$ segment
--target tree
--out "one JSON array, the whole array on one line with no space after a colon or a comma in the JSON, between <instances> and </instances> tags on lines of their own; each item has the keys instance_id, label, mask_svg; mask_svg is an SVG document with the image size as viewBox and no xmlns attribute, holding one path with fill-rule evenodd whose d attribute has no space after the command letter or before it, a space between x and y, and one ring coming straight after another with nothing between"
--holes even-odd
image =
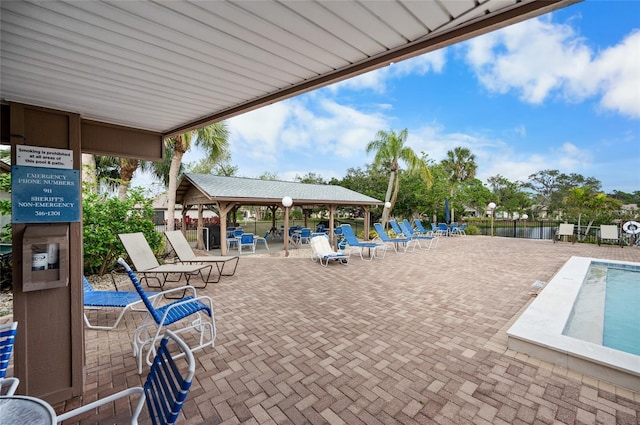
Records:
<instances>
[{"instance_id":1,"label":"tree","mask_svg":"<svg viewBox=\"0 0 640 425\"><path fill-rule=\"evenodd\" d=\"M327 184L325 180L319 175L313 172L310 172L303 176L296 175L295 180L301 183L314 184Z\"/></svg>"},{"instance_id":2,"label":"tree","mask_svg":"<svg viewBox=\"0 0 640 425\"><path fill-rule=\"evenodd\" d=\"M565 204L567 212L570 216L577 216L578 224L578 230L580 231L582 217L586 217L589 221L586 229L584 235L588 234L592 224L604 213L608 212L612 213L619 210L622 204L621 202L615 199L607 197L604 193L598 193L588 186L584 187L578 187L570 189L568 195L565 199Z\"/></svg>"},{"instance_id":3,"label":"tree","mask_svg":"<svg viewBox=\"0 0 640 425\"><path fill-rule=\"evenodd\" d=\"M266 180L275 181L279 179L278 176L277 172L274 172L266 171L258 177L261 180Z\"/></svg>"},{"instance_id":4,"label":"tree","mask_svg":"<svg viewBox=\"0 0 640 425\"><path fill-rule=\"evenodd\" d=\"M477 164L475 161L475 155L467 148L461 147L457 147L452 151L448 151L446 159L442 160L442 165L449 175L449 179L451 183L450 194L453 202L454 193L458 190L459 185L475 178L477 168ZM455 215L453 206L451 209L451 221L455 221L454 215Z\"/></svg>"},{"instance_id":5,"label":"tree","mask_svg":"<svg viewBox=\"0 0 640 425\"><path fill-rule=\"evenodd\" d=\"M392 130L388 132L380 130L376 134L376 138L368 143L365 152L370 153L375 151L374 164L387 166L389 173L389 179L385 196L385 203L390 202L391 208L383 210L381 223L385 226L388 219L388 215L394 205L398 195L399 187L400 159L407 164L407 172L412 173L418 173L429 188L432 183L432 177L430 169L427 165L412 149L404 145L408 136L408 132L406 128L398 133Z\"/></svg>"},{"instance_id":6,"label":"tree","mask_svg":"<svg viewBox=\"0 0 640 425\"><path fill-rule=\"evenodd\" d=\"M520 212L526 209L532 204L528 193L522 190L524 184L520 182L512 182L499 174L489 178L488 181L492 189L493 194L495 198L493 201L497 204L499 209L510 214L514 212Z\"/></svg>"},{"instance_id":7,"label":"tree","mask_svg":"<svg viewBox=\"0 0 640 425\"><path fill-rule=\"evenodd\" d=\"M197 130L184 133L168 139L165 142L166 146L172 151L168 175L168 189L167 194L168 202L167 206L168 210L168 230L174 230L174 217L177 185L182 166L182 159L184 155L191 147L192 141L195 146L203 148L205 156L215 163L225 157L228 147L228 131L225 122L217 122Z\"/></svg>"}]
</instances>

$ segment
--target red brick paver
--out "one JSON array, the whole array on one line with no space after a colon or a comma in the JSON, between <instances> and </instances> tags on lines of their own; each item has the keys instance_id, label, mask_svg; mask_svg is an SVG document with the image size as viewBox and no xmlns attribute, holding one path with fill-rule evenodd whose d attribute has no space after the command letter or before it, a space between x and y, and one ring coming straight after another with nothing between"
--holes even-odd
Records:
<instances>
[{"instance_id":1,"label":"red brick paver","mask_svg":"<svg viewBox=\"0 0 640 425\"><path fill-rule=\"evenodd\" d=\"M640 424L640 394L566 370L506 349L506 331L533 298L531 284L537 280L548 281L572 255L640 262L640 249L472 236L442 239L436 249L398 255L390 251L385 258L368 263L353 256L348 267L332 263L326 269L306 258L272 258L242 257L235 276L224 278L201 292L214 297L218 334L215 348L196 352L197 374L179 424ZM68 408L139 383L129 339L140 317L132 314L117 331L86 331L87 377L85 399L69 402ZM86 418L85 423L116 424L111 408Z\"/></svg>"}]
</instances>

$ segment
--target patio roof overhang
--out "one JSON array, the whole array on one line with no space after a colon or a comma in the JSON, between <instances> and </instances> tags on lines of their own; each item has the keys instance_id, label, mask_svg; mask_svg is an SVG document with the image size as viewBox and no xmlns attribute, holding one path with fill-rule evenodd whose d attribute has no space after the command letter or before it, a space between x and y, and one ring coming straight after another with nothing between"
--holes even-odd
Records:
<instances>
[{"instance_id":1,"label":"patio roof overhang","mask_svg":"<svg viewBox=\"0 0 640 425\"><path fill-rule=\"evenodd\" d=\"M14 102L78 113L83 120L157 133L160 137L143 138L138 144L156 144L146 156L159 156L158 140L196 128L412 57L576 3L581 0L489 0L377 1L365 2L312 0L296 2L267 0L243 2L206 2L184 1L158 2L85 1L81 2L44 1L2 1L0 19L1 69L0 99L4 102ZM102 137L92 149L106 155L110 145ZM140 150L128 149L122 155L144 157ZM10 144L9 135L3 131L1 144Z\"/></svg>"},{"instance_id":2,"label":"patio roof overhang","mask_svg":"<svg viewBox=\"0 0 640 425\"><path fill-rule=\"evenodd\" d=\"M185 206L221 204L249 205L254 206L282 206L282 198L288 196L293 199L294 207L306 208L316 206L358 206L362 207L383 206L384 202L340 186L266 180L187 173L183 177L176 194L176 202Z\"/></svg>"}]
</instances>

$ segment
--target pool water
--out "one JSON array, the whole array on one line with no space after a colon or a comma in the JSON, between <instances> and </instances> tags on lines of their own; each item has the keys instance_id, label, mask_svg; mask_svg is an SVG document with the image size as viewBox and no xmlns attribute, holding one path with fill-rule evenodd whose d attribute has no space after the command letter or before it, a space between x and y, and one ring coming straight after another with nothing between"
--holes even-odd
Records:
<instances>
[{"instance_id":1,"label":"pool water","mask_svg":"<svg viewBox=\"0 0 640 425\"><path fill-rule=\"evenodd\" d=\"M588 272L581 287L563 334L569 336L632 354L640 355L640 288L640 269L630 265L622 266L608 263L592 262Z\"/></svg>"},{"instance_id":2,"label":"pool water","mask_svg":"<svg viewBox=\"0 0 640 425\"><path fill-rule=\"evenodd\" d=\"M604 320L603 345L633 354L640 355L640 271L621 269L609 267L607 272Z\"/></svg>"}]
</instances>

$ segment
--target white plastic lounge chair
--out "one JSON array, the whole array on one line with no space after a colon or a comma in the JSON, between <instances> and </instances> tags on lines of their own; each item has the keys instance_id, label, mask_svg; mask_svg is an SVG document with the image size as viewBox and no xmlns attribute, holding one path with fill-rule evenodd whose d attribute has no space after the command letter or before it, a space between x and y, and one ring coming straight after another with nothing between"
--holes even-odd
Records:
<instances>
[{"instance_id":1,"label":"white plastic lounge chair","mask_svg":"<svg viewBox=\"0 0 640 425\"><path fill-rule=\"evenodd\" d=\"M349 255L352 255L355 248L362 260L366 260L371 261L373 258L378 257L384 258L386 254L386 245L372 242L363 242L358 240L353 230L349 224L344 224L340 226L344 237L349 248ZM367 249L369 255L366 259L363 253L364 249ZM383 254L379 254L380 251Z\"/></svg>"},{"instance_id":2,"label":"white plastic lounge chair","mask_svg":"<svg viewBox=\"0 0 640 425\"><path fill-rule=\"evenodd\" d=\"M326 267L330 260L337 261L345 265L348 263L349 255L342 253L338 253L331 248L328 237L325 233L313 233L311 237L311 242L310 242L312 254L312 260L318 260L320 264Z\"/></svg>"},{"instance_id":3,"label":"white plastic lounge chair","mask_svg":"<svg viewBox=\"0 0 640 425\"><path fill-rule=\"evenodd\" d=\"M569 237L573 244L576 240L575 230L574 232L575 225L572 223L561 223L557 231L553 240L554 243L561 240L564 236Z\"/></svg>"},{"instance_id":4,"label":"white plastic lounge chair","mask_svg":"<svg viewBox=\"0 0 640 425\"><path fill-rule=\"evenodd\" d=\"M201 288L205 287L211 274L212 266L204 264L168 264L160 265L145 237L143 233L139 232L138 233L122 234L118 235L123 245L137 272L142 275L141 280L145 280L148 286L163 289L166 282L178 282L183 275L188 285L191 277L195 275L200 275L204 284ZM149 285L150 278L158 281L158 285ZM178 280L169 280L169 275L178 275ZM203 272L207 272L206 278Z\"/></svg>"},{"instance_id":5,"label":"white plastic lounge chair","mask_svg":"<svg viewBox=\"0 0 640 425\"><path fill-rule=\"evenodd\" d=\"M120 399L138 396L139 398L134 408L130 424L137 424L139 415L146 404L152 423L157 424L174 424L178 418L191 386L195 372L195 360L187 345L174 333L167 330L158 347L148 375L143 387L137 387L129 388L62 414L55 418L58 423L85 413L92 412L101 407L115 402L127 407L129 403L122 404ZM169 346L173 349L175 344L179 350L178 355L186 358L186 363L173 361L178 356L171 352Z\"/></svg>"},{"instance_id":6,"label":"white plastic lounge chair","mask_svg":"<svg viewBox=\"0 0 640 425\"><path fill-rule=\"evenodd\" d=\"M235 274L239 260L239 256L215 256L211 255L203 256L197 256L192 249L184 235L180 230L168 231L164 233L168 241L181 263L192 264L215 264L218 272L217 280L210 280L210 282L217 283L222 276L231 276Z\"/></svg>"},{"instance_id":7,"label":"white plastic lounge chair","mask_svg":"<svg viewBox=\"0 0 640 425\"><path fill-rule=\"evenodd\" d=\"M600 246L603 241L607 241L614 242L622 247L623 247L622 238L620 238L619 230L617 225L600 225L600 229L598 237L598 245Z\"/></svg>"},{"instance_id":8,"label":"white plastic lounge chair","mask_svg":"<svg viewBox=\"0 0 640 425\"><path fill-rule=\"evenodd\" d=\"M151 365L151 357L154 353L156 343L170 327L177 335L186 332L197 334L197 345L188 348L192 352L208 346L213 347L216 336L216 331L213 307L213 302L209 296L198 296L194 287L189 285L160 292L152 299L148 298L137 277L130 267L123 259L119 257L118 262L125 270L148 311L142 323L135 331L133 337L133 352L138 364L138 373L142 373L142 360L146 357L147 364ZM176 300L168 295L181 291L185 295L180 299ZM145 357L145 349L147 353Z\"/></svg>"},{"instance_id":9,"label":"white plastic lounge chair","mask_svg":"<svg viewBox=\"0 0 640 425\"><path fill-rule=\"evenodd\" d=\"M121 291L117 291L95 290L83 275L84 301L84 322L88 328L100 330L111 330L117 327L127 311L146 312L142 300L137 292ZM120 313L113 324L109 326L93 324L89 321L86 310L106 309L104 308L115 309L120 309ZM150 292L147 295L151 300L157 293Z\"/></svg>"},{"instance_id":10,"label":"white plastic lounge chair","mask_svg":"<svg viewBox=\"0 0 640 425\"><path fill-rule=\"evenodd\" d=\"M415 251L415 247L416 241L406 237L401 237L391 238L386 232L383 227L381 223L374 223L374 227L378 236L377 236L383 244L391 245L396 253L405 253L410 250L411 252Z\"/></svg>"}]
</instances>

